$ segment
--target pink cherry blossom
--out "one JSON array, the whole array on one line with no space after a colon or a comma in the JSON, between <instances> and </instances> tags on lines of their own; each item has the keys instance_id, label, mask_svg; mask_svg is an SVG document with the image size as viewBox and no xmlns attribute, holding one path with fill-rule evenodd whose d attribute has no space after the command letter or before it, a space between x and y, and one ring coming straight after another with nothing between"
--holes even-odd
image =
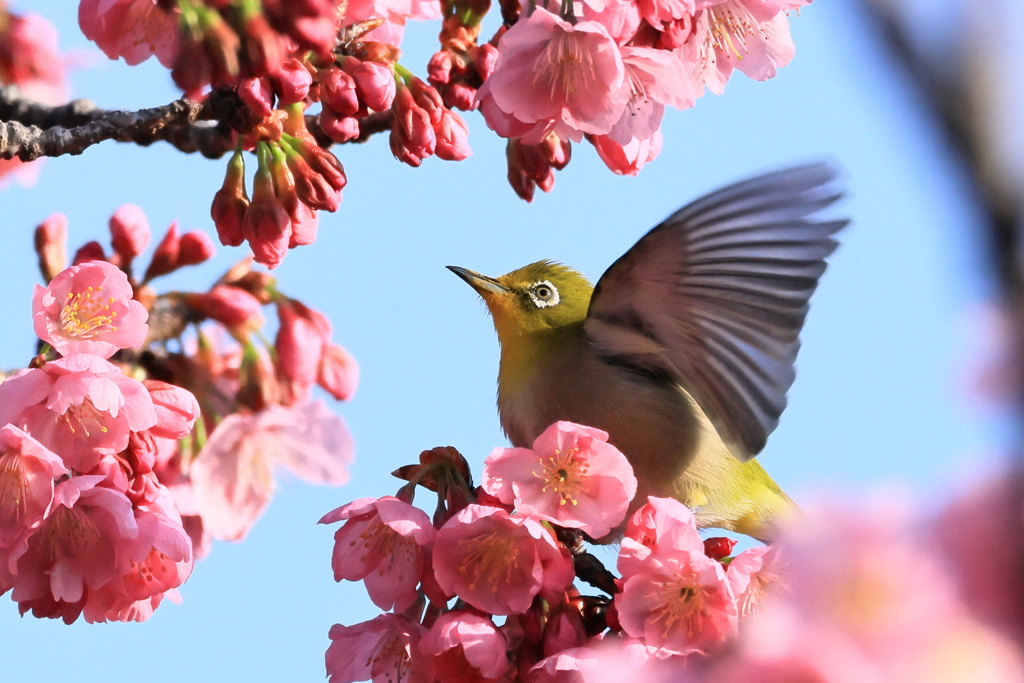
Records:
<instances>
[{"instance_id":1,"label":"pink cherry blossom","mask_svg":"<svg viewBox=\"0 0 1024 683\"><path fill-rule=\"evenodd\" d=\"M693 513L681 503L673 499L650 497L647 504L636 511L629 520L622 540L618 562L618 569L624 575L637 572L653 553L678 551L704 554L704 546L698 531Z\"/></svg>"},{"instance_id":2,"label":"pink cherry blossom","mask_svg":"<svg viewBox=\"0 0 1024 683\"><path fill-rule=\"evenodd\" d=\"M702 549L698 551L660 549L644 563L628 567L631 571L622 573L622 592L614 597L619 621L627 635L644 639L647 645L672 654L685 654L710 651L735 632L737 614L734 599L721 564L705 556Z\"/></svg>"},{"instance_id":3,"label":"pink cherry blossom","mask_svg":"<svg viewBox=\"0 0 1024 683\"><path fill-rule=\"evenodd\" d=\"M37 285L33 295L33 321L36 334L63 355L78 353L91 353L107 358L122 348L140 348L148 332L148 314L143 306L133 299L133 290L125 274L115 266L104 261L92 261L63 270L44 288Z\"/></svg>"},{"instance_id":4,"label":"pink cherry blossom","mask_svg":"<svg viewBox=\"0 0 1024 683\"><path fill-rule=\"evenodd\" d=\"M606 134L620 117L628 99L628 90L623 87L625 71L618 47L604 26L592 21L582 21L573 25L544 9L538 8L529 16L524 16L500 38L498 59L494 71L480 90L480 98L490 94L497 109L527 126L538 126L522 139L526 144L537 144L551 131L563 139L581 140L583 133ZM495 127L493 110L482 106L482 111L490 126Z\"/></svg>"},{"instance_id":5,"label":"pink cherry blossom","mask_svg":"<svg viewBox=\"0 0 1024 683\"><path fill-rule=\"evenodd\" d=\"M660 129L653 133L649 139L639 140L633 137L624 145L617 142L609 135L599 136L593 136L589 138L597 151L599 156L606 166L615 173L621 175L636 176L644 166L658 156L661 150L663 138Z\"/></svg>"},{"instance_id":6,"label":"pink cherry blossom","mask_svg":"<svg viewBox=\"0 0 1024 683\"><path fill-rule=\"evenodd\" d=\"M147 430L157 424L157 415L148 391L140 382L124 376L114 364L90 354L75 354L47 363L42 368L19 371L0 384L0 424L11 423L23 428L48 448L58 453L68 468L87 473L98 463L101 455L118 453L128 446L130 432Z\"/></svg>"},{"instance_id":7,"label":"pink cherry blossom","mask_svg":"<svg viewBox=\"0 0 1024 683\"><path fill-rule=\"evenodd\" d=\"M125 545L137 536L139 531L133 515L131 502L120 492L97 486L104 479L99 476L80 476L63 481L55 488L52 510L39 528L29 539L26 552L19 557L11 557L10 562L17 561L17 573L12 598L20 602L50 595L55 600L75 604L83 598L86 588L99 589L117 574L119 555L124 553Z\"/></svg>"},{"instance_id":8,"label":"pink cherry blossom","mask_svg":"<svg viewBox=\"0 0 1024 683\"><path fill-rule=\"evenodd\" d=\"M626 75L625 86L629 92L629 99L622 114L609 133L609 137L622 145L627 145L632 140L649 140L660 128L665 104L681 110L692 107L699 94L683 64L672 52L650 48L622 47L621 52ZM650 158L656 157L657 151Z\"/></svg>"},{"instance_id":9,"label":"pink cherry blossom","mask_svg":"<svg viewBox=\"0 0 1024 683\"><path fill-rule=\"evenodd\" d=\"M127 64L136 65L155 55L165 67L171 68L174 64L178 49L178 14L164 10L155 0L81 0L78 11L79 25L85 36L97 44L110 59L124 58Z\"/></svg>"},{"instance_id":10,"label":"pink cherry blossom","mask_svg":"<svg viewBox=\"0 0 1024 683\"><path fill-rule=\"evenodd\" d=\"M287 408L273 405L255 414L234 413L225 418L216 428L190 468L196 507L203 518L204 524L217 539L241 540L272 498L274 488L273 467L282 465L302 480L315 484L340 485L348 480L347 466L353 459L353 444L343 421L318 401Z\"/></svg>"},{"instance_id":11,"label":"pink cherry blossom","mask_svg":"<svg viewBox=\"0 0 1024 683\"><path fill-rule=\"evenodd\" d=\"M429 683L429 678L417 648L425 629L421 625L405 616L388 613L380 615L372 620L347 627L338 623L331 627L329 635L332 642L325 655L325 661L329 683L348 683L371 680L375 683Z\"/></svg>"},{"instance_id":12,"label":"pink cherry blossom","mask_svg":"<svg viewBox=\"0 0 1024 683\"><path fill-rule=\"evenodd\" d=\"M706 86L714 93L721 94L735 67L751 78L762 81L774 77L778 68L790 63L795 51L789 31L788 19L775 3L764 0L725 0L708 7L696 15L692 35L677 51L683 62L690 65L695 84L699 88Z\"/></svg>"},{"instance_id":13,"label":"pink cherry blossom","mask_svg":"<svg viewBox=\"0 0 1024 683\"><path fill-rule=\"evenodd\" d=\"M618 683L622 681L642 680L648 683L668 683L679 680L678 676L671 677L663 675L663 671L651 664L657 662L642 641L631 638L606 638L602 640L594 639L584 646L569 648L547 657L534 666L531 672L530 683Z\"/></svg>"},{"instance_id":14,"label":"pink cherry blossom","mask_svg":"<svg viewBox=\"0 0 1024 683\"><path fill-rule=\"evenodd\" d=\"M781 564L778 560L778 546L759 546L745 551L736 556L729 564L726 577L737 603L738 616L748 617L760 611L763 602L774 591L784 588L786 583L783 578Z\"/></svg>"},{"instance_id":15,"label":"pink cherry blossom","mask_svg":"<svg viewBox=\"0 0 1024 683\"><path fill-rule=\"evenodd\" d=\"M426 566L425 553L433 543L436 531L425 513L409 504L390 495L377 499L365 498L335 509L323 517L319 523L324 524L348 520L336 533L332 564L336 581L347 580L353 581L364 580L371 599L380 609L402 611L409 607L417 597L417 586Z\"/></svg>"},{"instance_id":16,"label":"pink cherry blossom","mask_svg":"<svg viewBox=\"0 0 1024 683\"><path fill-rule=\"evenodd\" d=\"M563 421L553 424L534 440L532 449L518 448L496 448L484 463L483 489L508 504L513 504L518 513L567 527L579 528L594 538L603 537L622 521L637 488L637 483L628 461L623 454L607 442L607 432Z\"/></svg>"},{"instance_id":17,"label":"pink cherry blossom","mask_svg":"<svg viewBox=\"0 0 1024 683\"><path fill-rule=\"evenodd\" d=\"M437 619L420 641L419 652L429 659L434 679L451 683L476 683L480 681L499 679L511 666L506 652L508 644L502 632L488 617L469 610L456 610L444 614Z\"/></svg>"},{"instance_id":18,"label":"pink cherry blossom","mask_svg":"<svg viewBox=\"0 0 1024 683\"><path fill-rule=\"evenodd\" d=\"M0 548L15 548L24 543L30 533L40 525L53 500L54 479L68 473L60 458L22 430L9 424L0 428Z\"/></svg>"},{"instance_id":19,"label":"pink cherry blossom","mask_svg":"<svg viewBox=\"0 0 1024 683\"><path fill-rule=\"evenodd\" d=\"M435 578L445 593L457 595L472 606L494 615L521 614L527 610L537 594L551 600L567 588L574 578L573 564L566 550L537 522L527 517L511 516L504 510L480 505L469 505L448 521L438 532L433 555Z\"/></svg>"}]
</instances>

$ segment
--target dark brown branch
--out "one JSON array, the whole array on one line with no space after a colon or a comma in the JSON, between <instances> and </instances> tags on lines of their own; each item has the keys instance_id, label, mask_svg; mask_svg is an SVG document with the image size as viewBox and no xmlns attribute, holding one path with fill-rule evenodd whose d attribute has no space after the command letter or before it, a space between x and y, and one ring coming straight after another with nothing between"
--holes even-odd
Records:
<instances>
[{"instance_id":1,"label":"dark brown branch","mask_svg":"<svg viewBox=\"0 0 1024 683\"><path fill-rule=\"evenodd\" d=\"M30 161L43 156L78 155L89 147L106 139L146 146L163 140L184 153L200 153L209 158L219 158L234 149L235 131L246 132L258 123L232 90L215 91L203 104L181 99L163 107L130 112L100 109L91 101L83 99L52 107L25 98L16 86L0 88L0 158ZM349 142L366 142L372 135L391 129L394 116L389 111L372 114L360 121L360 136ZM320 129L315 116L306 116L307 126L322 147L327 148L335 143Z\"/></svg>"}]
</instances>

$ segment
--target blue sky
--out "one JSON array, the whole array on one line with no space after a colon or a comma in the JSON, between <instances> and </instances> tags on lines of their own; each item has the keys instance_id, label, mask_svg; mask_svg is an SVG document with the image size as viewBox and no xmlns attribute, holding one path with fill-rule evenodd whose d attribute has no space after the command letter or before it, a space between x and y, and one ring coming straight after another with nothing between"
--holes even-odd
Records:
<instances>
[{"instance_id":1,"label":"blue sky","mask_svg":"<svg viewBox=\"0 0 1024 683\"><path fill-rule=\"evenodd\" d=\"M353 401L335 406L353 431L358 450L350 484L335 490L285 481L268 512L242 544L218 543L182 589L183 605L164 604L148 624L74 625L18 617L15 604L0 600L0 680L108 681L279 681L321 680L330 624L362 622L376 613L359 584L334 584L330 570L331 530L314 524L323 513L354 498L394 493L398 483L387 474L434 445L454 445L477 467L493 447L504 445L494 407L498 346L487 314L472 291L443 267L452 263L496 275L544 257L572 265L594 280L649 228L680 205L726 182L793 162L826 158L842 164L851 194L838 211L853 218L812 302L789 406L761 458L769 472L799 501L822 495L853 496L880 485L905 488L928 507L948 495L967 472L994 463L995 431L965 396L969 368L976 366L978 307L988 292L974 235L978 228L955 172L899 74L846 2L821 2L792 17L797 58L772 81L758 84L737 74L722 98L707 94L691 111L667 113L663 153L636 178L614 177L587 145L579 145L552 193L525 205L506 187L503 145L475 113L467 116L475 155L460 164L431 159L415 170L393 161L385 137L338 150L350 178L339 213L323 217L317 244L291 252L277 272L281 290L329 314L337 337L361 362L362 383ZM140 204L157 232L176 219L183 229L212 230L207 210L227 162L187 157L162 144L145 150L106 142L78 157L49 160L36 187L11 187L0 193L0 224L9 246L1 251L0 367L23 366L32 352L30 293L36 281L30 229L54 210L68 214L72 244L106 238L107 217L124 202ZM74 72L74 92L109 108L138 109L176 98L168 73L153 61L130 69L93 51L96 67ZM32 8L56 22L65 48L91 49L75 25L75 2L35 0ZM243 252L221 247L214 262L166 279L167 288L204 289ZM403 62L421 75L434 46L437 24L410 27Z\"/></svg>"}]
</instances>

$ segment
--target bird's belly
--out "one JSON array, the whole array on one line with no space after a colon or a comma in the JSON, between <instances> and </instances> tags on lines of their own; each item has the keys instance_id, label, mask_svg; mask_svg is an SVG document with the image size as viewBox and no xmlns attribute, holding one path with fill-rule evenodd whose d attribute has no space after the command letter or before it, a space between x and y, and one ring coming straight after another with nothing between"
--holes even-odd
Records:
<instances>
[{"instance_id":1,"label":"bird's belly","mask_svg":"<svg viewBox=\"0 0 1024 683\"><path fill-rule=\"evenodd\" d=\"M677 496L680 478L693 461L707 436L694 403L679 387L672 383L607 364L593 356L580 361L578 355L572 359L554 359L512 386L503 381L499 393L499 411L503 428L515 446L529 447L537 436L556 421L563 420L598 428L609 433L609 441L625 454L636 471L639 484L636 500L643 501L648 495Z\"/></svg>"}]
</instances>

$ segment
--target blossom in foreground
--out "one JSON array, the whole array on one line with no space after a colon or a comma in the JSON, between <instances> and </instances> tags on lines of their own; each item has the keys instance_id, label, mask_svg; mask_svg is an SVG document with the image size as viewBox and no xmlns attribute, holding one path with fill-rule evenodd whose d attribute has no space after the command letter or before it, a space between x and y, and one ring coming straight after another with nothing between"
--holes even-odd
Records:
<instances>
[{"instance_id":1,"label":"blossom in foreground","mask_svg":"<svg viewBox=\"0 0 1024 683\"><path fill-rule=\"evenodd\" d=\"M428 659L432 678L441 681L463 681L470 682L499 679L509 668L510 664L506 653L508 642L501 630L486 616L469 610L455 610L441 615L419 642L419 652Z\"/></svg>"},{"instance_id":2,"label":"blossom in foreground","mask_svg":"<svg viewBox=\"0 0 1024 683\"><path fill-rule=\"evenodd\" d=\"M255 414L235 413L224 418L195 459L188 473L192 480L195 503L205 525L217 539L238 540L243 538L272 498L274 487L273 468L280 465L305 481L316 484L340 485L348 480L347 465L352 461L353 445L344 422L318 401L287 408L275 404Z\"/></svg>"},{"instance_id":3,"label":"blossom in foreground","mask_svg":"<svg viewBox=\"0 0 1024 683\"><path fill-rule=\"evenodd\" d=\"M325 524L346 520L345 524L335 532L335 544L332 560L335 580L365 581L370 598L380 609L401 611L409 607L417 598L417 588L426 565L426 555L437 534L426 513L390 495L378 499L366 498L358 500L329 512L318 523Z\"/></svg>"},{"instance_id":4,"label":"blossom in foreground","mask_svg":"<svg viewBox=\"0 0 1024 683\"><path fill-rule=\"evenodd\" d=\"M140 348L146 337L148 313L142 305L133 299L133 289L126 276L120 269L104 261L92 261L68 268L56 276L47 287L36 286L33 297L33 318L36 335L63 355L78 353L89 353L108 358L121 348Z\"/></svg>"},{"instance_id":5,"label":"blossom in foreground","mask_svg":"<svg viewBox=\"0 0 1024 683\"><path fill-rule=\"evenodd\" d=\"M604 26L596 22L582 21L574 25L543 9L537 8L531 15L522 17L500 40L498 58L492 73L479 92L480 99L491 97L496 107L481 109L492 129L507 128L508 137L521 138L525 144L537 144L550 133L579 142L584 133L607 134L619 119L629 98L629 91L623 87L625 71L618 47Z\"/></svg>"},{"instance_id":6,"label":"blossom in foreground","mask_svg":"<svg viewBox=\"0 0 1024 683\"><path fill-rule=\"evenodd\" d=\"M102 455L118 453L128 447L130 433L148 430L157 423L157 415L148 391L141 383L122 374L117 366L92 354L75 354L46 363L43 367L21 370L0 384L0 424L11 423L23 428L46 446L60 455L68 467L85 473L97 465Z\"/></svg>"},{"instance_id":7,"label":"blossom in foreground","mask_svg":"<svg viewBox=\"0 0 1024 683\"><path fill-rule=\"evenodd\" d=\"M381 615L370 621L347 627L341 624L332 625L329 635L332 642L325 655L326 668L330 683L347 683L370 680L374 683L428 683L430 679L417 648L424 631L423 626L405 616L387 613Z\"/></svg>"},{"instance_id":8,"label":"blossom in foreground","mask_svg":"<svg viewBox=\"0 0 1024 683\"><path fill-rule=\"evenodd\" d=\"M637 482L628 461L620 451L607 442L607 432L563 421L554 424L537 437L532 448L498 448L486 460L484 466L483 489L507 504L513 504L518 513L566 527L580 529L594 538L602 538L622 521L636 492Z\"/></svg>"},{"instance_id":9,"label":"blossom in foreground","mask_svg":"<svg viewBox=\"0 0 1024 683\"><path fill-rule=\"evenodd\" d=\"M60 458L22 430L9 424L0 428L0 548L15 548L24 543L33 530L41 524L53 501L54 480L68 472Z\"/></svg>"},{"instance_id":10,"label":"blossom in foreground","mask_svg":"<svg viewBox=\"0 0 1024 683\"><path fill-rule=\"evenodd\" d=\"M469 505L446 523L438 532L433 555L435 576L440 587L449 595L456 595L471 605L488 613L498 615L517 614L525 612L538 594L547 599L554 599L571 584L574 574L571 560L565 549L537 522L527 517L510 515L502 509L478 505Z\"/></svg>"}]
</instances>

